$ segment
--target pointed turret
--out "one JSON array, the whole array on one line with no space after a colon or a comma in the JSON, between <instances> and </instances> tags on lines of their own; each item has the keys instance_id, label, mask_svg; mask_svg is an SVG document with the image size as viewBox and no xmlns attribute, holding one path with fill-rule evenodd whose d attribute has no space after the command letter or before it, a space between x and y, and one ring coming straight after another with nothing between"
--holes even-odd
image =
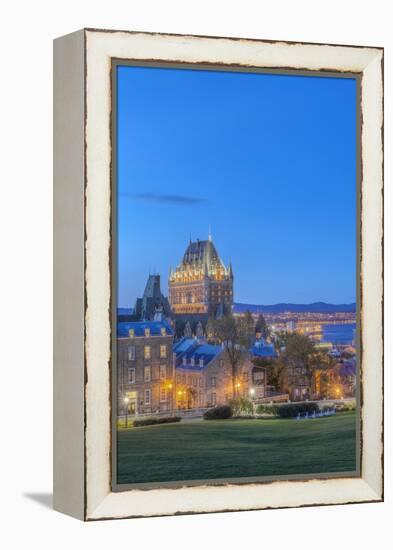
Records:
<instances>
[{"instance_id":1,"label":"pointed turret","mask_svg":"<svg viewBox=\"0 0 393 550\"><path fill-rule=\"evenodd\" d=\"M202 323L199 320L196 326L196 335L197 339L203 339L204 337L204 332Z\"/></svg>"},{"instance_id":2,"label":"pointed turret","mask_svg":"<svg viewBox=\"0 0 393 550\"><path fill-rule=\"evenodd\" d=\"M191 338L192 336L192 332L190 323L187 321L184 328L184 333L183 333L185 338Z\"/></svg>"}]
</instances>

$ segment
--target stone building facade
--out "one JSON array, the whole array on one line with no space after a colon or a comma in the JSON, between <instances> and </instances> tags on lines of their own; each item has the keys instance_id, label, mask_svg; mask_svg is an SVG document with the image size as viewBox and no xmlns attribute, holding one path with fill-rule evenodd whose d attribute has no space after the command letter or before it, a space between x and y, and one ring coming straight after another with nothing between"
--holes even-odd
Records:
<instances>
[{"instance_id":1,"label":"stone building facade","mask_svg":"<svg viewBox=\"0 0 393 550\"><path fill-rule=\"evenodd\" d=\"M148 321L140 322L118 323L117 355L118 405L118 414L139 414L159 412L170 410L174 407L174 375L173 352L173 331L170 325L164 321Z\"/></svg>"},{"instance_id":2,"label":"stone building facade","mask_svg":"<svg viewBox=\"0 0 393 550\"><path fill-rule=\"evenodd\" d=\"M185 338L174 345L174 357L176 365L176 403L178 408L211 407L216 405L228 403L233 396L232 370L224 349L220 346L209 344L202 340ZM264 369L256 369L253 364L248 354L239 366L235 386L236 397L240 396L250 398L265 397L266 379Z\"/></svg>"},{"instance_id":3,"label":"stone building facade","mask_svg":"<svg viewBox=\"0 0 393 550\"><path fill-rule=\"evenodd\" d=\"M118 323L117 356L118 414L141 415L168 412L179 409L206 408L228 403L233 396L232 369L224 350L221 346L209 344L204 339L184 338L174 344L174 335L172 327L165 321L140 321ZM266 378L264 369L256 368L251 361L253 355L247 354L239 366L235 386L235 395L255 399L266 397Z\"/></svg>"},{"instance_id":4,"label":"stone building facade","mask_svg":"<svg viewBox=\"0 0 393 550\"><path fill-rule=\"evenodd\" d=\"M171 308L174 314L189 315L199 315L216 316L231 311L233 302L233 283L234 279L231 264L227 268L220 258L210 236L208 240L197 240L189 243L181 263L175 270L171 269L169 279L169 300Z\"/></svg>"}]
</instances>

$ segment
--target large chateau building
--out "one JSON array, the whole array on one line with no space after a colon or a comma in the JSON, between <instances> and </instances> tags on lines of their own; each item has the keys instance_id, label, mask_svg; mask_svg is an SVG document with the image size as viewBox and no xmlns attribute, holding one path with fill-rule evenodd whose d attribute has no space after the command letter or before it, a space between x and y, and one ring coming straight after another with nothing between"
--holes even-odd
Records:
<instances>
[{"instance_id":1,"label":"large chateau building","mask_svg":"<svg viewBox=\"0 0 393 550\"><path fill-rule=\"evenodd\" d=\"M198 240L190 242L185 252L181 263L175 270L171 269L169 279L169 300L171 308L174 314L187 315L200 315L217 316L232 310L233 300L233 273L231 264L227 268L220 258L210 236L207 240Z\"/></svg>"}]
</instances>

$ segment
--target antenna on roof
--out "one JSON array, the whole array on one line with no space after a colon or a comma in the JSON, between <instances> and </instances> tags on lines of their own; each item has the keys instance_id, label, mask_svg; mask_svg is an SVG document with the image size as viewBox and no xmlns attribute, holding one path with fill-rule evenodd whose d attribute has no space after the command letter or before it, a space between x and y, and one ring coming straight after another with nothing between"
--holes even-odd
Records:
<instances>
[{"instance_id":1,"label":"antenna on roof","mask_svg":"<svg viewBox=\"0 0 393 550\"><path fill-rule=\"evenodd\" d=\"M212 241L211 229L211 225L209 224L208 236L208 240L211 241Z\"/></svg>"}]
</instances>

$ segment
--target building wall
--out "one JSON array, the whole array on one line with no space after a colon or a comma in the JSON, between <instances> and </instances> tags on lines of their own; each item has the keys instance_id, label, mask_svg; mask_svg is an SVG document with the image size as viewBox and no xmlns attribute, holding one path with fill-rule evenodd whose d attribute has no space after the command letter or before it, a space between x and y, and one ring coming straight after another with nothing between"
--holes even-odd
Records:
<instances>
[{"instance_id":1,"label":"building wall","mask_svg":"<svg viewBox=\"0 0 393 550\"><path fill-rule=\"evenodd\" d=\"M223 351L207 365L202 369L196 365L194 369L189 365L178 365L176 369L176 400L178 408L209 407L228 403L233 398L232 372L231 366ZM266 379L265 372L263 372L263 377L255 377L254 373L255 368L248 357L239 366L236 384L236 397L251 397L250 391L252 387L255 392L253 398L261 398L265 397ZM190 399L188 396L190 387L193 391L194 396Z\"/></svg>"},{"instance_id":2,"label":"building wall","mask_svg":"<svg viewBox=\"0 0 393 550\"><path fill-rule=\"evenodd\" d=\"M142 414L168 411L175 409L203 408L228 403L233 396L232 377L231 366L224 351L202 367L198 364L178 365L174 374L173 335L151 336L118 338L117 354L118 374L118 415L124 415L127 409L128 414ZM250 398L250 388L254 389L254 398L265 397L266 377L255 376L255 368L248 356L239 366L236 382L236 397L240 396ZM162 346L165 346L166 356L161 358ZM127 405L123 402L126 396L129 401ZM147 352L146 347L150 347L150 358Z\"/></svg>"},{"instance_id":3,"label":"building wall","mask_svg":"<svg viewBox=\"0 0 393 550\"><path fill-rule=\"evenodd\" d=\"M168 410L173 407L174 390L173 367L173 335L156 336L125 338L118 338L117 354L118 376L118 414L124 414L126 407L124 403L124 398L129 397L128 413L132 414L136 413L140 414ZM165 345L166 357L160 355ZM147 350L148 345L150 349L150 357L148 357Z\"/></svg>"},{"instance_id":4,"label":"building wall","mask_svg":"<svg viewBox=\"0 0 393 550\"><path fill-rule=\"evenodd\" d=\"M169 282L169 297L171 308L175 314L207 313L211 315L215 314L218 306L222 304L230 309L233 302L233 280L229 277L219 280L207 278L200 280L196 280Z\"/></svg>"},{"instance_id":5,"label":"building wall","mask_svg":"<svg viewBox=\"0 0 393 550\"><path fill-rule=\"evenodd\" d=\"M191 314L202 313L208 313L208 281L205 279L186 282L169 282L169 298L171 307L174 313L187 313Z\"/></svg>"}]
</instances>

